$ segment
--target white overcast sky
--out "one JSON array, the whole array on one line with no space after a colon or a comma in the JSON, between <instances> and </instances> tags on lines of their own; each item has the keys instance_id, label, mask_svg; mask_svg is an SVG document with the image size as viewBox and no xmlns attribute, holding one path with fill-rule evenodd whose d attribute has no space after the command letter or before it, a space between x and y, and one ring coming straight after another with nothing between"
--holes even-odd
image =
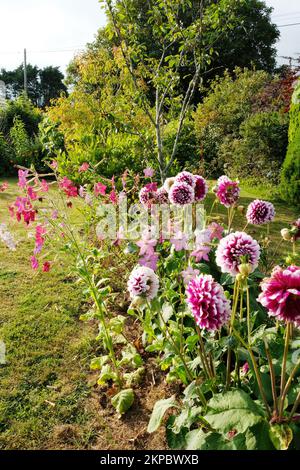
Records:
<instances>
[{"instance_id":1,"label":"white overcast sky","mask_svg":"<svg viewBox=\"0 0 300 470\"><path fill-rule=\"evenodd\" d=\"M76 51L82 49L86 43L92 41L97 31L105 22L105 16L97 0L0 0L0 68L12 69L18 66L22 61L22 57L24 46L28 51L28 62L41 67L49 65L59 66L63 72ZM273 16L274 23L281 25L300 22L300 0L266 0L267 4L274 7ZM278 59L280 63L285 62L279 56L294 56L300 53L300 24L295 26L288 26L280 28L281 38L277 45L278 51Z\"/></svg>"}]
</instances>

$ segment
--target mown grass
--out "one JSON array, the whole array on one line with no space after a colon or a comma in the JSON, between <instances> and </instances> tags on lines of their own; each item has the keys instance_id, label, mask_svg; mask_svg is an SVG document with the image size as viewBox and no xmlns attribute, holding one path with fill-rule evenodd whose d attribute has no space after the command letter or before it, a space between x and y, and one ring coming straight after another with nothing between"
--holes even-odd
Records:
<instances>
[{"instance_id":1,"label":"mown grass","mask_svg":"<svg viewBox=\"0 0 300 470\"><path fill-rule=\"evenodd\" d=\"M67 259L48 273L33 273L29 261L32 249L32 241L28 240L27 232L21 224L13 223L15 235L19 242L17 252L8 251L1 242L0 247L0 340L4 341L6 348L6 365L0 366L0 448L44 448L66 446L66 442L57 437L66 425L72 425L74 429L69 437L71 446L81 448L87 446L93 437L93 430L90 424L92 417L87 406L87 401L90 391L87 379L95 334L91 328L79 320L82 304L80 289L68 274ZM10 188L6 193L0 195L0 222L7 221L7 206L13 199L16 194L16 185L10 180Z\"/></svg>"},{"instance_id":2,"label":"mown grass","mask_svg":"<svg viewBox=\"0 0 300 470\"><path fill-rule=\"evenodd\" d=\"M0 448L10 449L77 448L90 448L99 428L99 419L90 403L90 388L88 384L88 376L90 360L95 351L95 329L78 320L83 307L81 291L68 274L68 259L64 259L49 273L32 273L29 260L32 250L32 240L28 240L28 233L21 224L13 223L14 233L19 242L18 251L10 252L0 241L0 338L6 345L6 365L0 366ZM286 205L275 202L277 213L276 220L271 227L271 235L278 242L280 238L280 229L286 226L298 216L297 211ZM11 179L9 190L0 195L0 223L8 220L7 206L17 194L16 182ZM249 202L255 198L265 196L264 189L245 188L241 196L241 204L247 206ZM238 213L233 226L240 229L245 225L245 216ZM265 228L258 230L250 226L247 231L258 238L265 233ZM216 209L220 218L226 220L226 211L218 205ZM112 430L105 430L105 423L101 423L103 433L107 433L108 442L112 440ZM285 243L280 250L282 256L289 247ZM209 201L213 201L213 195L209 195Z\"/></svg>"}]
</instances>

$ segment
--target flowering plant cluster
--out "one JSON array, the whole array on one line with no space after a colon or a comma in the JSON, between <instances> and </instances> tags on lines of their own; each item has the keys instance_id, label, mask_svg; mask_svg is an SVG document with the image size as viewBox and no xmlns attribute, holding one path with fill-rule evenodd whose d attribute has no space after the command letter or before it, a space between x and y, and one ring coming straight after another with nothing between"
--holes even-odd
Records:
<instances>
[{"instance_id":1,"label":"flowering plant cluster","mask_svg":"<svg viewBox=\"0 0 300 470\"><path fill-rule=\"evenodd\" d=\"M280 259L269 235L269 226L275 218L275 208L271 202L259 200L252 201L244 212L240 210L240 184L223 175L209 193L209 183L201 176L184 171L158 185L153 168L146 168L143 176L125 172L120 179L101 179L87 162L78 168L79 175L90 175L90 181L80 186L57 173L56 162L51 162L49 174L41 175L23 168L18 169L20 194L9 206L10 216L26 226L34 241L30 263L33 270L41 269L45 274L54 268L59 247L73 256L75 269L94 305L82 319L87 320L96 319L99 324L99 337L106 352L92 361L91 368L99 370L99 386L108 387L112 402L120 416L130 408L134 400L135 388L143 383L146 365L143 352L154 357L158 367L165 372L165 381L180 383L183 394L160 400L155 406L148 427L148 432L154 432L161 425L165 411L172 408L172 415L167 422L167 436L170 447L193 449L284 449L296 447L300 434L300 389L299 382L300 362L292 350L300 337L300 267L298 249L300 234L299 218L281 231L282 243L286 243L287 257ZM128 210L131 223L116 226L112 213L120 216L125 199L134 205ZM0 224L0 237L9 249L16 249L17 244L6 225ZM185 230L184 215L189 207L194 215L201 206L201 225L188 222L189 230ZM171 208L175 214L167 220L169 237L163 228L162 215L156 208ZM119 261L122 265L119 295L112 291ZM115 315L112 309L117 295L122 297L123 314ZM115 227L114 235L106 238L101 223L104 213L110 214L106 221L108 231ZM136 338L129 341L126 326L132 320L135 326ZM115 268L107 269L105 279L101 274L101 266L107 257ZM72 218L73 211L79 211L84 218L78 227ZM236 225L236 215L245 212L245 219L241 228ZM224 206L226 215L222 218L213 211L219 205Z\"/></svg>"}]
</instances>

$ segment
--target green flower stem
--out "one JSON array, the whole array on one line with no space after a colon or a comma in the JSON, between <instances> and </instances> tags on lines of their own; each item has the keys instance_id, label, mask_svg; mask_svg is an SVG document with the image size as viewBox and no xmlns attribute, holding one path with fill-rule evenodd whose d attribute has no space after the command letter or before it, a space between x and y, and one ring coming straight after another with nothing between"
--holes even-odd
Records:
<instances>
[{"instance_id":1,"label":"green flower stem","mask_svg":"<svg viewBox=\"0 0 300 470\"><path fill-rule=\"evenodd\" d=\"M231 335L233 330L237 307L238 303L239 295L239 289L240 285L238 281L236 279L234 284L233 301L233 307L231 315L229 331L230 336ZM232 353L230 346L228 346L227 362L226 375L226 388L227 390L230 386L231 363L231 351Z\"/></svg>"},{"instance_id":2,"label":"green flower stem","mask_svg":"<svg viewBox=\"0 0 300 470\"><path fill-rule=\"evenodd\" d=\"M271 355L268 345L267 341L265 339L264 343L270 371L271 383L273 400L274 404L274 408L276 415L277 417L278 415L278 403L276 389L276 378Z\"/></svg>"},{"instance_id":3,"label":"green flower stem","mask_svg":"<svg viewBox=\"0 0 300 470\"><path fill-rule=\"evenodd\" d=\"M298 394L295 402L289 416L288 423L290 423L293 417L296 412L298 407L300 404L300 391Z\"/></svg>"},{"instance_id":4,"label":"green flower stem","mask_svg":"<svg viewBox=\"0 0 300 470\"><path fill-rule=\"evenodd\" d=\"M198 325L197 324L196 329L199 340L199 353L202 364L202 366L208 378L213 378L213 375L211 370L207 359L204 345L202 336L201 331Z\"/></svg>"},{"instance_id":5,"label":"green flower stem","mask_svg":"<svg viewBox=\"0 0 300 470\"><path fill-rule=\"evenodd\" d=\"M260 392L263 401L268 415L269 419L271 418L271 411L266 398L263 388L263 386L259 370L256 362L255 357L250 346L246 343L235 329L233 329L233 332L241 343L246 348L250 355L252 362L255 374Z\"/></svg>"},{"instance_id":6,"label":"green flower stem","mask_svg":"<svg viewBox=\"0 0 300 470\"><path fill-rule=\"evenodd\" d=\"M281 395L280 403L280 407L279 416L282 417L283 412L284 402L291 385L294 378L300 366L300 359L294 367L287 382Z\"/></svg>"},{"instance_id":7,"label":"green flower stem","mask_svg":"<svg viewBox=\"0 0 300 470\"><path fill-rule=\"evenodd\" d=\"M250 346L251 342L251 320L250 303L250 299L249 290L248 281L246 281L246 294L247 312L247 323L248 339L248 343Z\"/></svg>"},{"instance_id":8,"label":"green flower stem","mask_svg":"<svg viewBox=\"0 0 300 470\"><path fill-rule=\"evenodd\" d=\"M286 377L286 367L288 351L289 347L290 334L290 330L289 321L286 326L285 333L285 342L283 358L282 363L281 375L280 392L280 401L279 414L279 418L283 417L282 416L284 403L284 393Z\"/></svg>"}]
</instances>

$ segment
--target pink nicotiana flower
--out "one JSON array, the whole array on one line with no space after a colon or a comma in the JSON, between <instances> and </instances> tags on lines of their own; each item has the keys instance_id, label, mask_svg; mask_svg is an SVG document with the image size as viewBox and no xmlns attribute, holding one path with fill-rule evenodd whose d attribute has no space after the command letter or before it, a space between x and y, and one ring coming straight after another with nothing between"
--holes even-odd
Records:
<instances>
[{"instance_id":1,"label":"pink nicotiana flower","mask_svg":"<svg viewBox=\"0 0 300 470\"><path fill-rule=\"evenodd\" d=\"M66 177L65 177L59 182L59 186L61 190L62 189L68 197L77 197L78 195L78 191L77 187L73 184L73 182Z\"/></svg>"},{"instance_id":2,"label":"pink nicotiana flower","mask_svg":"<svg viewBox=\"0 0 300 470\"><path fill-rule=\"evenodd\" d=\"M110 192L109 199L113 204L117 204L118 200L117 194L115 190L113 190Z\"/></svg>"},{"instance_id":3,"label":"pink nicotiana flower","mask_svg":"<svg viewBox=\"0 0 300 470\"><path fill-rule=\"evenodd\" d=\"M208 256L212 248L210 244L211 240L211 231L208 229L204 229L202 230L196 230L195 233L196 238L195 241L196 246L194 250L190 255L194 257L196 261L196 262L200 262L202 260L209 261L209 257Z\"/></svg>"},{"instance_id":4,"label":"pink nicotiana flower","mask_svg":"<svg viewBox=\"0 0 300 470\"><path fill-rule=\"evenodd\" d=\"M43 263L42 271L45 272L49 272L51 268L51 265L49 261L47 261Z\"/></svg>"},{"instance_id":5,"label":"pink nicotiana flower","mask_svg":"<svg viewBox=\"0 0 300 470\"><path fill-rule=\"evenodd\" d=\"M154 254L155 248L157 244L157 240L154 238L152 238L152 236L151 232L147 230L148 231L143 232L142 237L136 244L140 249L140 255L150 256Z\"/></svg>"},{"instance_id":6,"label":"pink nicotiana flower","mask_svg":"<svg viewBox=\"0 0 300 470\"><path fill-rule=\"evenodd\" d=\"M254 271L258 265L260 254L260 247L256 240L244 232L236 232L228 235L220 241L216 251L216 263L221 269L223 273L228 273L235 277L239 272L238 266L246 260L252 267L252 271Z\"/></svg>"},{"instance_id":7,"label":"pink nicotiana flower","mask_svg":"<svg viewBox=\"0 0 300 470\"><path fill-rule=\"evenodd\" d=\"M81 198L85 198L85 197L87 193L87 191L85 187L81 186L80 185L78 193Z\"/></svg>"},{"instance_id":8,"label":"pink nicotiana flower","mask_svg":"<svg viewBox=\"0 0 300 470\"><path fill-rule=\"evenodd\" d=\"M32 269L37 270L39 266L39 264L37 258L34 256L32 256L31 259L31 265Z\"/></svg>"},{"instance_id":9,"label":"pink nicotiana flower","mask_svg":"<svg viewBox=\"0 0 300 470\"><path fill-rule=\"evenodd\" d=\"M188 248L188 239L187 235L182 232L183 231L178 231L173 238L170 239L171 244L174 246L175 251L187 250Z\"/></svg>"},{"instance_id":10,"label":"pink nicotiana flower","mask_svg":"<svg viewBox=\"0 0 300 470\"><path fill-rule=\"evenodd\" d=\"M268 314L279 320L293 323L298 327L300 327L300 267L293 265L286 268L275 267L270 277L263 280L261 284L262 291L257 300L268 310Z\"/></svg>"},{"instance_id":11,"label":"pink nicotiana flower","mask_svg":"<svg viewBox=\"0 0 300 470\"><path fill-rule=\"evenodd\" d=\"M180 173L175 177L175 184L180 183L185 183L192 187L193 188L195 188L196 182L194 175L189 172L185 171L184 171Z\"/></svg>"},{"instance_id":12,"label":"pink nicotiana flower","mask_svg":"<svg viewBox=\"0 0 300 470\"><path fill-rule=\"evenodd\" d=\"M216 195L219 200L221 204L228 208L234 206L237 202L240 196L240 192L239 183L236 181L231 180L225 175L218 179L217 187L216 191Z\"/></svg>"},{"instance_id":13,"label":"pink nicotiana flower","mask_svg":"<svg viewBox=\"0 0 300 470\"><path fill-rule=\"evenodd\" d=\"M196 322L199 327L211 331L215 331L219 329L228 322L231 313L230 304L221 285L214 281L211 275L200 274L200 275L190 281L186 289L187 301L189 307L194 316Z\"/></svg>"},{"instance_id":14,"label":"pink nicotiana flower","mask_svg":"<svg viewBox=\"0 0 300 470\"><path fill-rule=\"evenodd\" d=\"M12 217L16 216L17 222L21 221L23 216L23 218L24 222L28 225L35 220L36 212L33 207L29 198L28 197L24 197L24 198L19 196L16 200L13 205L9 206L9 210L10 214Z\"/></svg>"},{"instance_id":15,"label":"pink nicotiana flower","mask_svg":"<svg viewBox=\"0 0 300 470\"><path fill-rule=\"evenodd\" d=\"M35 245L34 254L39 254L45 242L45 239L44 235L46 234L46 230L44 226L41 225L37 225L35 231Z\"/></svg>"},{"instance_id":16,"label":"pink nicotiana flower","mask_svg":"<svg viewBox=\"0 0 300 470\"><path fill-rule=\"evenodd\" d=\"M189 266L185 269L187 270L182 271L181 273L183 280L184 284L186 285L193 279L197 277L200 273L201 272L197 269L192 268L192 266Z\"/></svg>"},{"instance_id":17,"label":"pink nicotiana flower","mask_svg":"<svg viewBox=\"0 0 300 470\"><path fill-rule=\"evenodd\" d=\"M272 203L265 201L259 200L255 200L250 203L247 210L246 217L248 222L254 225L261 225L272 222L275 217L275 209Z\"/></svg>"},{"instance_id":18,"label":"pink nicotiana flower","mask_svg":"<svg viewBox=\"0 0 300 470\"><path fill-rule=\"evenodd\" d=\"M2 182L4 183L0 184L0 192L3 192L7 190L9 186L7 182Z\"/></svg>"},{"instance_id":19,"label":"pink nicotiana flower","mask_svg":"<svg viewBox=\"0 0 300 470\"><path fill-rule=\"evenodd\" d=\"M27 184L27 179L29 172L28 170L23 170L19 169L18 172L18 186L23 189L26 188Z\"/></svg>"},{"instance_id":20,"label":"pink nicotiana flower","mask_svg":"<svg viewBox=\"0 0 300 470\"><path fill-rule=\"evenodd\" d=\"M174 183L171 187L170 191L169 192L169 199L171 203L177 206L182 206L193 203L194 201L194 188L188 184L184 182L180 183Z\"/></svg>"},{"instance_id":21,"label":"pink nicotiana flower","mask_svg":"<svg viewBox=\"0 0 300 470\"><path fill-rule=\"evenodd\" d=\"M41 184L41 190L44 192L48 192L49 190L49 186L46 180L44 179L42 179Z\"/></svg>"},{"instance_id":22,"label":"pink nicotiana flower","mask_svg":"<svg viewBox=\"0 0 300 470\"><path fill-rule=\"evenodd\" d=\"M203 200L205 197L208 191L208 185L206 181L202 176L196 175L194 176L195 184L195 197L194 195L195 202L199 202Z\"/></svg>"},{"instance_id":23,"label":"pink nicotiana flower","mask_svg":"<svg viewBox=\"0 0 300 470\"><path fill-rule=\"evenodd\" d=\"M57 161L55 160L53 160L50 165L50 167L54 168L52 169L57 169L58 165Z\"/></svg>"},{"instance_id":24,"label":"pink nicotiana flower","mask_svg":"<svg viewBox=\"0 0 300 470\"><path fill-rule=\"evenodd\" d=\"M153 177L155 173L153 169L149 167L143 170L144 174L145 177L147 178L151 178Z\"/></svg>"},{"instance_id":25,"label":"pink nicotiana flower","mask_svg":"<svg viewBox=\"0 0 300 470\"><path fill-rule=\"evenodd\" d=\"M103 184L100 182L99 182L94 185L94 192L95 196L99 196L100 195L105 196L106 192L107 186Z\"/></svg>"},{"instance_id":26,"label":"pink nicotiana flower","mask_svg":"<svg viewBox=\"0 0 300 470\"><path fill-rule=\"evenodd\" d=\"M34 189L30 186L28 186L27 190L28 196L29 196L31 200L36 200L38 199L38 195L36 191L34 191Z\"/></svg>"},{"instance_id":27,"label":"pink nicotiana flower","mask_svg":"<svg viewBox=\"0 0 300 470\"><path fill-rule=\"evenodd\" d=\"M192 250L191 256L195 258L196 262L200 262L202 260L209 261L209 256L208 256L211 250L211 248L210 246L202 245L203 246L198 246L193 252Z\"/></svg>"},{"instance_id":28,"label":"pink nicotiana flower","mask_svg":"<svg viewBox=\"0 0 300 470\"><path fill-rule=\"evenodd\" d=\"M54 220L56 220L58 218L58 214L59 216L58 210L53 210L51 214L51 218Z\"/></svg>"},{"instance_id":29,"label":"pink nicotiana flower","mask_svg":"<svg viewBox=\"0 0 300 470\"><path fill-rule=\"evenodd\" d=\"M85 162L79 167L78 171L79 173L86 172L89 168L90 167L89 163Z\"/></svg>"},{"instance_id":30,"label":"pink nicotiana flower","mask_svg":"<svg viewBox=\"0 0 300 470\"><path fill-rule=\"evenodd\" d=\"M224 229L221 225L215 222L213 222L209 224L207 228L210 230L211 234L211 240L216 239L221 240L223 235Z\"/></svg>"},{"instance_id":31,"label":"pink nicotiana flower","mask_svg":"<svg viewBox=\"0 0 300 470\"><path fill-rule=\"evenodd\" d=\"M157 269L157 265L159 257L159 255L158 254L154 252L153 254L146 254L139 259L139 263L142 267L143 266L150 268L154 271L158 270Z\"/></svg>"},{"instance_id":32,"label":"pink nicotiana flower","mask_svg":"<svg viewBox=\"0 0 300 470\"><path fill-rule=\"evenodd\" d=\"M127 285L130 296L133 300L136 297L142 297L151 300L155 298L157 294L159 286L159 280L153 269L145 266L139 266L134 269L130 275Z\"/></svg>"}]
</instances>

